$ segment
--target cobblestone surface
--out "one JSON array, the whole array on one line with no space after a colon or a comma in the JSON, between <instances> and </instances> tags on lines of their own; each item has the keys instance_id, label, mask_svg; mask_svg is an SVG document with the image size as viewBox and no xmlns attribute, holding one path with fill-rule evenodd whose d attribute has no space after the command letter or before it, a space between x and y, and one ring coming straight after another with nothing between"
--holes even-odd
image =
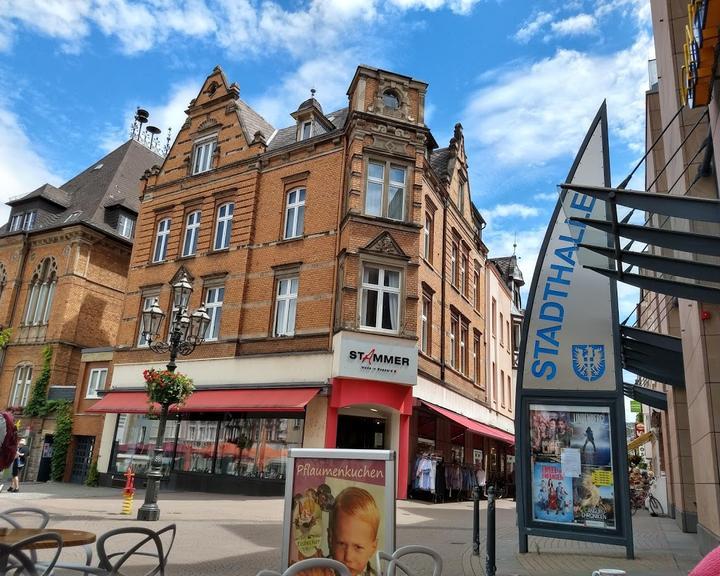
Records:
<instances>
[{"instance_id":1,"label":"cobblestone surface","mask_svg":"<svg viewBox=\"0 0 720 576\"><path fill-rule=\"evenodd\" d=\"M257 498L184 492L163 492L160 497L161 519L157 527L173 522L178 525L178 536L172 552L169 576L204 576L210 574L233 576L253 576L263 568L279 568L283 502L278 498ZM625 569L629 576L685 576L700 558L694 536L681 533L674 521L666 518L653 518L641 512L633 517L636 553L636 560L626 560L624 548L556 539L530 538L528 554L518 554L514 502L502 500L497 505L497 576L590 576L593 570L603 567ZM427 545L439 551L443 557L446 576L477 576L485 574L485 502L481 503L481 537L480 556L472 556L472 502L433 504L417 501L398 502L397 521L397 546L415 543ZM51 526L89 530L98 533L126 525L136 525L135 514L142 502L142 492L136 495L133 516L120 515L122 500L120 490L48 483L23 485L19 494L0 493L0 510L22 505L35 505L48 510L53 516ZM67 562L80 560L81 549L65 549L62 555ZM415 561L419 576L431 575L430 565Z\"/></svg>"}]
</instances>

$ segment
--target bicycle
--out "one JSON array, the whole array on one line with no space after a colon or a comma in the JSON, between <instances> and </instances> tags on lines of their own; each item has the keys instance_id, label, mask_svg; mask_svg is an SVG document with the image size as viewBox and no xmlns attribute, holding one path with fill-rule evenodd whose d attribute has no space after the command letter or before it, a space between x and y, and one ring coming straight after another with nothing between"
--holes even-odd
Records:
<instances>
[{"instance_id":1,"label":"bicycle","mask_svg":"<svg viewBox=\"0 0 720 576\"><path fill-rule=\"evenodd\" d=\"M650 489L648 492L648 506L651 516L656 517L665 515L664 510L660 502L654 495ZM655 483L654 479L650 482L651 488Z\"/></svg>"}]
</instances>

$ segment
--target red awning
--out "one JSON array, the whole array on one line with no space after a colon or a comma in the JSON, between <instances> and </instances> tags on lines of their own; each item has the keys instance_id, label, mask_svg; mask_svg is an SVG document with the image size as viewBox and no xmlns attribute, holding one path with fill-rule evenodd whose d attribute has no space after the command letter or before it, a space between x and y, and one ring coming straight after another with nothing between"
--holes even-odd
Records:
<instances>
[{"instance_id":1,"label":"red awning","mask_svg":"<svg viewBox=\"0 0 720 576\"><path fill-rule=\"evenodd\" d=\"M476 433L494 438L510 444L515 444L514 435L488 425L478 422L467 417L430 403L423 400L423 404L439 414L447 418Z\"/></svg>"},{"instance_id":2,"label":"red awning","mask_svg":"<svg viewBox=\"0 0 720 576\"><path fill-rule=\"evenodd\" d=\"M279 388L275 389L240 389L198 390L194 392L183 406L171 408L171 412L221 412L230 411L253 412L302 412L307 404L318 392L320 388ZM87 411L98 413L146 413L149 409L146 392L137 391L123 392L113 391L106 394ZM159 406L156 406L155 412L159 412Z\"/></svg>"}]
</instances>

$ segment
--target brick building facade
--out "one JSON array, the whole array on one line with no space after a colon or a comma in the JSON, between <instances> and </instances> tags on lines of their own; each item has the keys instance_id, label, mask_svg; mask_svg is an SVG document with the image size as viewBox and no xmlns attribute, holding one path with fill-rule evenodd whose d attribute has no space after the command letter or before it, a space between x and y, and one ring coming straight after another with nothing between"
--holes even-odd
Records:
<instances>
[{"instance_id":1,"label":"brick building facade","mask_svg":"<svg viewBox=\"0 0 720 576\"><path fill-rule=\"evenodd\" d=\"M25 480L48 479L47 461L41 463L44 442L51 443L55 425L54 418L32 419L23 416L33 385L42 372L44 347L50 347L52 354L48 399L68 399L74 403L73 441L70 447L65 479L82 482L103 428L102 416L86 414L83 409L98 397L87 390L86 371L92 369L81 364L83 348L113 347L122 312L125 282L131 254L133 225L137 212L137 181L146 169L163 159L137 142L130 140L58 188L47 184L28 194L10 201L11 212L8 223L0 229L0 324L11 329L11 339L0 360L0 396L21 422L21 434L28 436L31 456ZM72 469L76 455L79 465Z\"/></svg>"},{"instance_id":2,"label":"brick building facade","mask_svg":"<svg viewBox=\"0 0 720 576\"><path fill-rule=\"evenodd\" d=\"M361 66L350 83L347 108L325 114L314 95L291 113L292 125L276 130L239 98L239 86L228 83L219 67L212 72L188 108L186 120L162 166L146 174L141 184L141 205L115 354L112 389L95 408L107 413L106 426L99 468L110 477L131 465L142 474L156 439L156 422L147 418L141 373L148 366L162 367L167 360L148 349L142 334L141 313L156 301L166 313L172 309L171 283L184 271L194 285L190 308L205 304L212 319L207 341L178 362L179 370L193 377L197 391L170 421L166 435L164 470L177 486L261 493L281 492L284 482L286 449L292 446L395 449L398 454L398 495L404 498L413 486L418 456L431 454L453 465L471 467L482 458L495 474L509 475L504 456L512 452L512 417L493 409L488 401L485 360L487 251L481 236L484 221L472 201L461 125L457 125L449 147L439 149L423 118L427 84L403 75ZM207 400L220 394L223 400L213 409Z\"/></svg>"}]
</instances>

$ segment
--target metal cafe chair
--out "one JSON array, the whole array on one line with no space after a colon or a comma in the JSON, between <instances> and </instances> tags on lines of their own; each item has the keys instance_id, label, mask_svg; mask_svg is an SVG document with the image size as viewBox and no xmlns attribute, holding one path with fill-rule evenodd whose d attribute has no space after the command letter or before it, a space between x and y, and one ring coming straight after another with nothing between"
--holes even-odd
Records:
<instances>
[{"instance_id":1,"label":"metal cafe chair","mask_svg":"<svg viewBox=\"0 0 720 576\"><path fill-rule=\"evenodd\" d=\"M433 564L433 569L432 576L441 576L442 573L443 563L441 556L434 550L428 547L419 545L409 545L397 549L394 553L390 554L382 551L378 551L377 556L377 560L380 571L380 576L414 576L415 572L399 559L411 555L419 555L431 557ZM385 564L388 564L385 570L382 569Z\"/></svg>"},{"instance_id":2,"label":"metal cafe chair","mask_svg":"<svg viewBox=\"0 0 720 576\"><path fill-rule=\"evenodd\" d=\"M0 512L0 522L7 524L12 528L33 528L42 529L46 528L51 516L45 511L41 509L33 507L16 507ZM29 554L33 562L37 562L36 552L31 549Z\"/></svg>"},{"instance_id":3,"label":"metal cafe chair","mask_svg":"<svg viewBox=\"0 0 720 576\"><path fill-rule=\"evenodd\" d=\"M270 570L263 570L255 576L297 576L306 570L317 569L332 569L340 576L351 576L349 569L339 561L327 558L309 558L293 564L282 573Z\"/></svg>"},{"instance_id":4,"label":"metal cafe chair","mask_svg":"<svg viewBox=\"0 0 720 576\"><path fill-rule=\"evenodd\" d=\"M12 545L0 544L0 576L11 574L34 576L49 576L54 569L62 549L63 541L59 534L52 532L46 532L20 540ZM36 545L44 542L50 542L50 548L54 548L54 555L51 561L37 564L32 555L27 553L26 549L32 551Z\"/></svg>"}]
</instances>

